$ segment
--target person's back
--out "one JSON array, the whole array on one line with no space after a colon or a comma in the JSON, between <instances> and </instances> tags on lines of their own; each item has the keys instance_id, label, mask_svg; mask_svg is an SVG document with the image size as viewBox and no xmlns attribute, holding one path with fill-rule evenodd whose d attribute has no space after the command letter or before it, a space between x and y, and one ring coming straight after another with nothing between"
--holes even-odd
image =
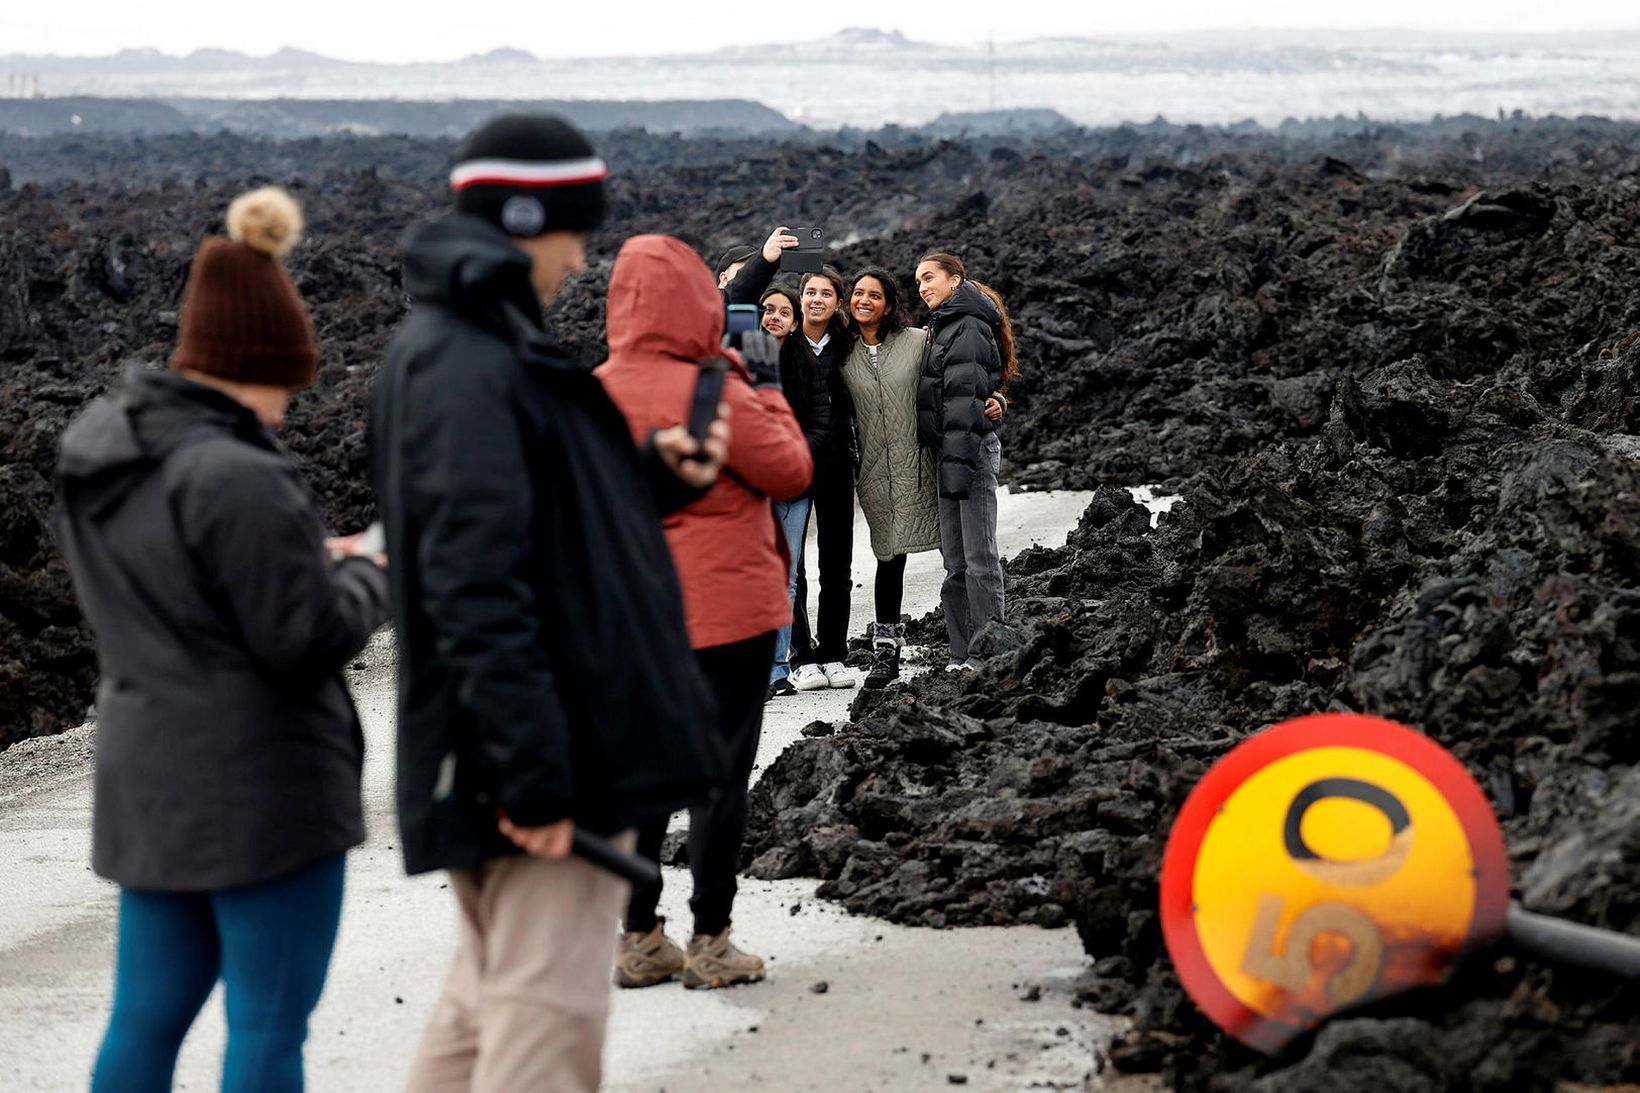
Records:
<instances>
[{"instance_id":1,"label":"person's back","mask_svg":"<svg viewBox=\"0 0 1640 1093\"><path fill-rule=\"evenodd\" d=\"M207 238L190 269L172 372L133 370L79 416L62 437L57 473L57 532L87 618L96 634L101 671L93 813L93 869L122 886L113 1009L91 1082L95 1091L168 1087L182 1039L218 977L224 982L229 1029L223 1083L300 1087L307 1021L323 987L341 908L345 851L365 838L358 792L364 740L341 671L385 616L386 579L370 557L347 557L332 567L327 551L356 554L354 546L326 539L315 499L273 436L294 391L313 382L319 354L306 309L280 259L300 233L300 212L288 195L269 188L241 196L228 211L230 238Z\"/></svg>"},{"instance_id":2,"label":"person's back","mask_svg":"<svg viewBox=\"0 0 1640 1093\"><path fill-rule=\"evenodd\" d=\"M626 417L635 438L678 422L689 406L703 359L724 354L727 367L721 399L729 408L736 436L724 474L709 492L668 520L667 537L682 579L693 654L714 695L716 735L730 764L730 777L720 796L691 810L689 853L694 883L694 930L686 952L667 938L657 909L660 885L637 886L629 901L616 978L623 987L653 986L681 974L686 988L718 987L759 980L764 974L762 959L740 951L729 940L736 871L748 813L747 789L761 730L763 701L777 630L792 619L787 594L788 560L772 514L771 500L794 500L807 490L813 468L807 442L780 389L778 355L772 339L759 333L746 336L746 363L720 346L726 317L705 265L681 240L641 235L624 244L611 275L607 315L611 357L597 372ZM657 861L666 829L664 817L639 827L639 853Z\"/></svg>"},{"instance_id":3,"label":"person's back","mask_svg":"<svg viewBox=\"0 0 1640 1093\"><path fill-rule=\"evenodd\" d=\"M603 219L603 167L579 132L558 120L520 115L495 120L464 141L452 178L458 210L407 235L404 282L416 303L389 349L372 402L372 468L393 568L393 603L400 644L398 798L407 870L448 869L462 924L456 955L410 1071L409 1090L591 1090L597 1086L622 881L569 853L577 827L631 842L624 830L705 797L721 778L721 761L702 734L711 702L690 657L677 583L660 525L660 510L695 498L722 462L723 432L697 471L681 470L681 429L639 451L596 377L551 342L540 309L583 262L583 237Z\"/></svg>"},{"instance_id":4,"label":"person's back","mask_svg":"<svg viewBox=\"0 0 1640 1093\"><path fill-rule=\"evenodd\" d=\"M808 447L779 387L754 389L743 366L731 363L723 394L737 432L726 475L703 497L667 520L667 538L681 575L692 645L698 649L742 640L789 622L782 558L768 502L803 496L814 469ZM699 258L679 241L656 235L630 239L623 248L610 284L608 322L611 356L597 374L625 416L635 439L679 421L689 404L701 360L718 354L724 319ZM653 305L663 292L671 298L664 309Z\"/></svg>"},{"instance_id":5,"label":"person's back","mask_svg":"<svg viewBox=\"0 0 1640 1093\"><path fill-rule=\"evenodd\" d=\"M81 602L99 639L98 754L93 866L103 876L150 889L218 888L262 878L363 841L357 779L363 744L340 669L357 650L386 609L381 575L368 562L352 562L332 580L300 547L323 539L314 499L293 464L251 414L224 394L171 372L135 372L123 378L113 396L95 401L65 434L59 470L64 499L59 527ZM308 786L310 808L287 807L292 785ZM232 778L201 784L199 771L221 771Z\"/></svg>"},{"instance_id":6,"label":"person's back","mask_svg":"<svg viewBox=\"0 0 1640 1093\"><path fill-rule=\"evenodd\" d=\"M393 570L395 617L401 645L401 825L408 869L467 868L513 848L491 822L486 803L458 793L435 801L444 756L457 756L465 717L476 717L498 734L516 735L495 778L496 805L533 819L528 797L542 795L589 828L607 833L633 824L636 812L682 806L701 788L684 773L701 767L688 748L703 698L691 674L666 678L664 664L679 660L678 590L656 510L622 419L586 366L561 352L539 323L540 306L529 294L528 261L497 227L458 212L412 232L406 243L406 285L417 302L389 349L373 404L373 454L390 555L419 561ZM626 768L634 754L659 754L655 770ZM487 632L503 626L517 631L490 641ZM494 757L470 756L469 764L495 764ZM571 731L597 721L599 732Z\"/></svg>"}]
</instances>

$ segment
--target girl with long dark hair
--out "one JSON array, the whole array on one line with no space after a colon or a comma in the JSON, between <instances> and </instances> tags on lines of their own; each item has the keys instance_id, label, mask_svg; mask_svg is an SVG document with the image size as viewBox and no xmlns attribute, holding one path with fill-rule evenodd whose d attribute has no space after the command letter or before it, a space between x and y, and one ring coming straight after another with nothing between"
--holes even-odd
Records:
<instances>
[{"instance_id":1,"label":"girl with long dark hair","mask_svg":"<svg viewBox=\"0 0 1640 1093\"><path fill-rule=\"evenodd\" d=\"M986 624L1005 615L1003 579L996 540L998 475L1001 451L996 422L987 410L993 392L1003 394L1018 369L1011 323L1000 297L988 287L968 278L964 264L955 255L936 251L921 258L914 273L918 294L931 311L917 394L918 440L937 456L941 546L946 575L940 594L950 643L948 669L976 668L970 656L970 638Z\"/></svg>"},{"instance_id":2,"label":"girl with long dark hair","mask_svg":"<svg viewBox=\"0 0 1640 1093\"><path fill-rule=\"evenodd\" d=\"M762 310L761 327L781 344L779 365L783 390L817 463L832 426L830 390L800 338L796 336L801 305L797 292L785 286L773 286L764 291L758 303ZM797 578L812 501L808 493L791 501L774 501L773 510L791 554L787 587L788 600L795 602ZM766 699L795 694L790 667L793 626L790 622L779 630Z\"/></svg>"},{"instance_id":3,"label":"girl with long dark hair","mask_svg":"<svg viewBox=\"0 0 1640 1093\"><path fill-rule=\"evenodd\" d=\"M856 335L841 371L853 403L861 457L857 489L860 503L870 529L873 553L877 560L874 587L875 618L872 627L872 664L863 685L868 689L882 688L898 676L906 626L901 620L906 555L941 547L935 455L918 443L916 403L925 331L912 326L900 287L886 270L870 267L854 276L848 299L848 313Z\"/></svg>"}]
</instances>

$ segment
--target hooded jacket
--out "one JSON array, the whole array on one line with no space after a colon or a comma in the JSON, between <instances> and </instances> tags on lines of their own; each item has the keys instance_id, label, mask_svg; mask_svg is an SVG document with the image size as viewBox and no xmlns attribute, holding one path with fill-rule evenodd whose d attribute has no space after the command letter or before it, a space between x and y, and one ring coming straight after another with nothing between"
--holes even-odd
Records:
<instances>
[{"instance_id":1,"label":"hooded jacket","mask_svg":"<svg viewBox=\"0 0 1640 1093\"><path fill-rule=\"evenodd\" d=\"M170 372L132 372L79 415L60 440L57 529L82 608L97 637L100 673L93 818L93 869L128 888L199 892L267 880L352 847L365 838L358 791L364 739L341 671L387 614L386 576L364 558L329 564L317 505L294 464L250 410L220 391Z\"/></svg>"},{"instance_id":2,"label":"hooded jacket","mask_svg":"<svg viewBox=\"0 0 1640 1093\"><path fill-rule=\"evenodd\" d=\"M974 486L984 454L984 437L997 428L984 414L986 399L1000 386L1003 366L996 333L1002 317L993 303L965 278L945 303L931 312L917 396L917 430L920 443L937 451L940 495L949 499L966 500Z\"/></svg>"},{"instance_id":3,"label":"hooded jacket","mask_svg":"<svg viewBox=\"0 0 1640 1093\"><path fill-rule=\"evenodd\" d=\"M641 453L598 379L549 339L529 281L530 259L498 228L476 217L456 213L410 231L404 244L405 286L416 302L392 342L372 396L372 472L386 531L399 650L398 797L403 846L408 871L472 867L517 849L496 830L497 807L522 827L570 818L593 831L610 832L698 803L721 781L723 758L708 734L712 701L688 645L676 575L660 525L662 509L693 497L647 446Z\"/></svg>"},{"instance_id":4,"label":"hooded jacket","mask_svg":"<svg viewBox=\"0 0 1640 1093\"><path fill-rule=\"evenodd\" d=\"M852 397L861 453L861 466L857 486L859 502L869 525L873 554L879 559L940 548L936 461L930 449L918 443L916 399L925 338L924 330L912 327L889 334L879 345L875 364L865 343L856 337L840 371Z\"/></svg>"},{"instance_id":5,"label":"hooded jacket","mask_svg":"<svg viewBox=\"0 0 1640 1093\"><path fill-rule=\"evenodd\" d=\"M725 312L708 270L693 251L677 239L642 235L626 242L618 256L610 279L607 318L610 358L597 372L637 438L678 423L686 416L701 360L722 355L731 361L722 398L730 407L731 447L726 470L705 496L665 519L666 536L678 568L692 645L699 649L745 640L777 629L791 621L784 542L773 519L770 500L792 500L806 493L814 470L808 444L784 396L773 387L753 388L734 351L721 349Z\"/></svg>"}]
</instances>

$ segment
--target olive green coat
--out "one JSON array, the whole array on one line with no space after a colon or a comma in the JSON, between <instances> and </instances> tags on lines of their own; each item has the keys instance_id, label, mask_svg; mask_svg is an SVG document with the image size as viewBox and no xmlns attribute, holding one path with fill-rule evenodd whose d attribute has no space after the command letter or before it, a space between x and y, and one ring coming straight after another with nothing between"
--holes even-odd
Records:
<instances>
[{"instance_id":1,"label":"olive green coat","mask_svg":"<svg viewBox=\"0 0 1640 1093\"><path fill-rule=\"evenodd\" d=\"M842 376L854 403L861 459L857 493L869 526L873 553L879 559L940 548L937 469L933 453L920 445L917 438L916 393L925 339L924 329L910 328L889 336L879 347L879 363L874 368L867 348L857 337L842 367Z\"/></svg>"}]
</instances>

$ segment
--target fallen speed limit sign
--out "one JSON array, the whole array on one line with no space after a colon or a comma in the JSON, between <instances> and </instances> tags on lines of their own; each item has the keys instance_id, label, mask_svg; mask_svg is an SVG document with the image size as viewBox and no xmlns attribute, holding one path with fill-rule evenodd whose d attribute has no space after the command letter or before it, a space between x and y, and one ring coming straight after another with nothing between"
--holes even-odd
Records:
<instances>
[{"instance_id":1,"label":"fallen speed limit sign","mask_svg":"<svg viewBox=\"0 0 1640 1093\"><path fill-rule=\"evenodd\" d=\"M1508 870L1501 830L1482 792L1454 757L1430 739L1398 723L1366 715L1330 713L1303 717L1271 728L1239 744L1212 768L1188 798L1168 838L1160 882L1161 920L1167 949L1190 997L1220 1028L1258 1050L1275 1052L1334 1013L1400 991L1441 982L1459 956L1502 937L1508 908Z\"/></svg>"}]
</instances>

